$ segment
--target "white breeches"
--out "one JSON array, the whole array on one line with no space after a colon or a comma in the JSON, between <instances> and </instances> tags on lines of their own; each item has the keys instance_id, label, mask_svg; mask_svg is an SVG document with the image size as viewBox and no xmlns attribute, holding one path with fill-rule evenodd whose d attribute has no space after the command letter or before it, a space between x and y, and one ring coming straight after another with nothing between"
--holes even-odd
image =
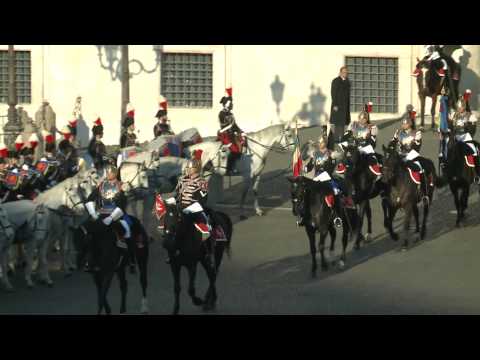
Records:
<instances>
[{"instance_id":1,"label":"white breeches","mask_svg":"<svg viewBox=\"0 0 480 360\"><path fill-rule=\"evenodd\" d=\"M313 181L318 181L322 182L331 180L331 178L328 172L324 171L317 176L313 178Z\"/></svg>"},{"instance_id":2,"label":"white breeches","mask_svg":"<svg viewBox=\"0 0 480 360\"><path fill-rule=\"evenodd\" d=\"M372 146L373 145L366 145L368 146L360 147L358 148L360 153L363 154L374 154L375 152Z\"/></svg>"},{"instance_id":3,"label":"white breeches","mask_svg":"<svg viewBox=\"0 0 480 360\"><path fill-rule=\"evenodd\" d=\"M130 227L126 221L122 219L123 220L119 220L119 221L124 228L125 230L125 238L130 238L131 236L131 234Z\"/></svg>"},{"instance_id":4,"label":"white breeches","mask_svg":"<svg viewBox=\"0 0 480 360\"><path fill-rule=\"evenodd\" d=\"M200 203L196 202L183 209L182 211L184 214L188 214L200 212L204 210Z\"/></svg>"}]
</instances>

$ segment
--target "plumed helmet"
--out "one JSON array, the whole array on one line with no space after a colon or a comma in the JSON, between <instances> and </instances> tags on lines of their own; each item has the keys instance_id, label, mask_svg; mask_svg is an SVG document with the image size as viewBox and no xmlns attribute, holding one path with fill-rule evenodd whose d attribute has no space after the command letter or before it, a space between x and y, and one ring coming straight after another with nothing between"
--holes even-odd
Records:
<instances>
[{"instance_id":1,"label":"plumed helmet","mask_svg":"<svg viewBox=\"0 0 480 360\"><path fill-rule=\"evenodd\" d=\"M105 169L107 175L113 173L116 175L114 176L118 176L118 168L113 164L108 164Z\"/></svg>"},{"instance_id":2,"label":"plumed helmet","mask_svg":"<svg viewBox=\"0 0 480 360\"><path fill-rule=\"evenodd\" d=\"M92 128L92 132L94 136L99 135L103 135L103 125L97 125Z\"/></svg>"},{"instance_id":3,"label":"plumed helmet","mask_svg":"<svg viewBox=\"0 0 480 360\"><path fill-rule=\"evenodd\" d=\"M201 160L197 158L191 158L193 159L189 159L186 165L186 169L194 169L198 172L201 172L202 167L201 162Z\"/></svg>"},{"instance_id":4,"label":"plumed helmet","mask_svg":"<svg viewBox=\"0 0 480 360\"><path fill-rule=\"evenodd\" d=\"M123 126L126 127L131 127L129 126L134 125L134 118L132 117L126 117L124 120Z\"/></svg>"}]
</instances>

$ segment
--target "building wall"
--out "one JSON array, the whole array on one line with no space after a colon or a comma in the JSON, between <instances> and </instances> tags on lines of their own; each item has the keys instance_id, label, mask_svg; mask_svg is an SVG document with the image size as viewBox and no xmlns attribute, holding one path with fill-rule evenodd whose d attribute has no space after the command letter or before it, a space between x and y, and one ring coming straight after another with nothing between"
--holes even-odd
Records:
<instances>
[{"instance_id":1,"label":"building wall","mask_svg":"<svg viewBox=\"0 0 480 360\"><path fill-rule=\"evenodd\" d=\"M347 56L399 57L399 114L384 114L373 112L372 119L394 117L402 113L409 102L419 108L416 85L411 73L417 57L422 57L422 45L319 45L315 46L293 45L162 45L163 52L205 52L213 54L213 109L193 109L169 108L169 115L175 132L196 126L203 136L215 135L218 125L219 102L226 86L233 85L234 112L239 123L247 131L258 130L280 120L287 121L298 115L308 120L312 106L310 96L320 91L320 98L324 97L324 104L319 104L320 120L328 119L331 104L330 85ZM16 45L16 50L31 50L32 68L32 104L21 104L32 118L39 107L43 98L48 99L57 115L57 125L59 129L71 118L75 100L78 95L82 95L82 110L86 123L84 145L90 135L90 128L96 113L102 117L105 129L105 143L110 144L118 143L120 130L121 88L119 77L120 46L107 46L85 45L80 46L58 45ZM160 92L160 64L152 45L130 45L129 49L131 78L130 83L130 99L136 110L136 125L140 141L151 140L153 136L154 116L158 108L157 99ZM285 87L278 117L271 87L277 75ZM469 67L480 67L479 45L469 46ZM469 71L463 83L475 85L478 81L479 68ZM7 113L8 104L0 104L0 116ZM8 45L0 45L0 49L6 50ZM103 55L99 58L99 49Z\"/></svg>"}]
</instances>

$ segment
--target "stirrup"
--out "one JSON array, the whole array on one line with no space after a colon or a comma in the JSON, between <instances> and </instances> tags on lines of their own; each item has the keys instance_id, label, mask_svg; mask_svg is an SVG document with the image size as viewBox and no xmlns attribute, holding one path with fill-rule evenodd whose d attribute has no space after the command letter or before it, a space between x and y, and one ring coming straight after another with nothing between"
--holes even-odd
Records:
<instances>
[{"instance_id":1,"label":"stirrup","mask_svg":"<svg viewBox=\"0 0 480 360\"><path fill-rule=\"evenodd\" d=\"M341 227L343 223L340 217L336 217L333 221L335 226L337 227Z\"/></svg>"}]
</instances>

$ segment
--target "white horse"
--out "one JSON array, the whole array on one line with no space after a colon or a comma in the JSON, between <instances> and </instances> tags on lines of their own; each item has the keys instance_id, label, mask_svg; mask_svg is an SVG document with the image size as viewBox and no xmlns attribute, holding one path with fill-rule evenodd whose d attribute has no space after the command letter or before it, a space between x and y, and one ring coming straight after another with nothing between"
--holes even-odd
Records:
<instances>
[{"instance_id":1,"label":"white horse","mask_svg":"<svg viewBox=\"0 0 480 360\"><path fill-rule=\"evenodd\" d=\"M81 183L88 181L88 176L93 170L79 172L74 176L66 179L53 187L41 193L33 202L37 204L43 204L49 211L50 228L49 235L49 244L53 244L58 240L60 245L61 269L65 272L65 276L70 276L76 268L76 252L74 248L71 228L76 227L77 218L84 215L82 210L83 206L82 202L77 202L71 198L69 190Z\"/></svg>"},{"instance_id":2,"label":"white horse","mask_svg":"<svg viewBox=\"0 0 480 360\"><path fill-rule=\"evenodd\" d=\"M31 277L33 269L33 260L36 249L38 252L38 272L40 281L52 287L53 283L49 275L47 255L49 244L48 240L49 224L49 213L43 205L38 205L29 200L18 200L20 201L11 202L0 205L0 215L2 226L10 224L14 232L13 237L11 231L3 227L0 230L0 258L3 277L3 284L8 291L13 290L7 275L8 267L8 251L14 240L16 238L22 241L24 245L26 258L25 279L29 288L33 288L33 282Z\"/></svg>"},{"instance_id":3,"label":"white horse","mask_svg":"<svg viewBox=\"0 0 480 360\"><path fill-rule=\"evenodd\" d=\"M260 216L264 214L260 208L258 202L258 187L261 175L266 163L267 156L271 150L275 150L274 145L279 143L281 151L292 150L294 143L294 137L289 123L283 124L273 125L259 131L247 134L247 148L246 153L242 154L241 158L236 161L235 166L236 174L243 177L243 188L240 203L241 218L245 219L244 212L244 205L247 194L250 188L253 188L254 200L254 206L256 214ZM227 155L220 142L205 142L191 146L188 149L191 157L195 150L202 149L202 154L201 159L205 170L212 169L213 173L221 176L225 176L226 168Z\"/></svg>"}]
</instances>

